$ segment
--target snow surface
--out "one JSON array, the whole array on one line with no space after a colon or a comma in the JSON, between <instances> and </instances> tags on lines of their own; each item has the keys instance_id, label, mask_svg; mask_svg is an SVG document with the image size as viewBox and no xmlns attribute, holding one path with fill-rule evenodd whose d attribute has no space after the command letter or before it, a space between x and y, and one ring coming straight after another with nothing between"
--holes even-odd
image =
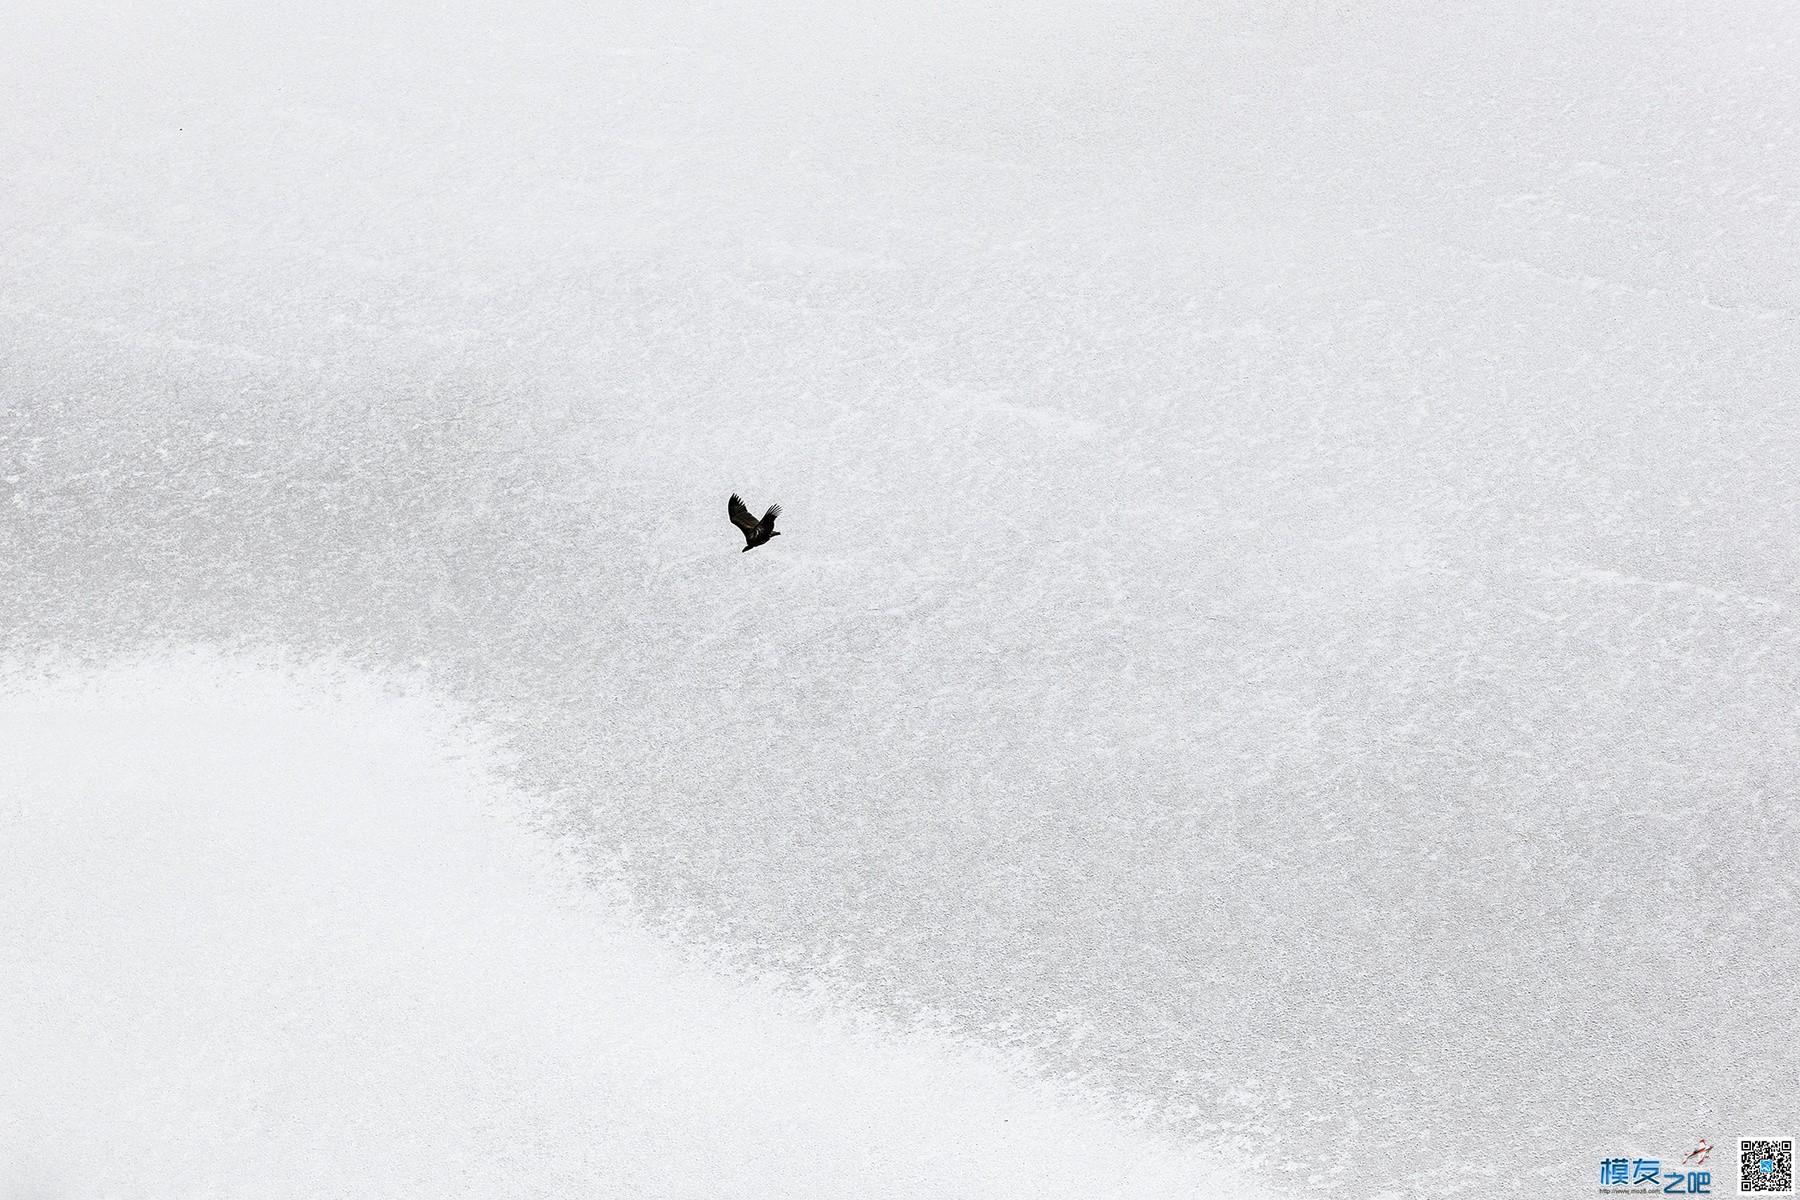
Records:
<instances>
[{"instance_id":1,"label":"snow surface","mask_svg":"<svg viewBox=\"0 0 1800 1200\"><path fill-rule=\"evenodd\" d=\"M9 1052L0 1083L0 1173L9 1196L144 1196L1149 1197L1250 1194L1216 1165L1052 1087L1013 1082L1002 1059L931 1039L858 1028L767 987L686 963L600 900L573 865L520 823L529 806L483 766L478 746L425 697L385 693L368 680L184 657L12 685L0 701L0 842L8 868L0 880L0 1026Z\"/></svg>"},{"instance_id":2,"label":"snow surface","mask_svg":"<svg viewBox=\"0 0 1800 1200\"><path fill-rule=\"evenodd\" d=\"M885 1020L1028 1056L1031 1071L1153 1110L1287 1194L1528 1196L1593 1187L1597 1161L1795 1126L1800 633L1794 588L1799 515L1800 8L1781 0L1519 0L1501 5L1255 0L1203 5L791 0L774 4L90 5L28 1L0 13L0 653L98 664L160 644L220 646L418 678L504 745L508 778L595 878L626 889L648 929ZM782 539L742 555L722 511L727 494L784 506Z\"/></svg>"}]
</instances>

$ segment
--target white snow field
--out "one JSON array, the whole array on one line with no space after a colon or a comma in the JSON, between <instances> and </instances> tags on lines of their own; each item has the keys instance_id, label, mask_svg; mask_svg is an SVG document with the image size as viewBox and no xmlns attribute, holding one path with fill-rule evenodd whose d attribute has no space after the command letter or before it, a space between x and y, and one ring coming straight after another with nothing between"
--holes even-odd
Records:
<instances>
[{"instance_id":1,"label":"white snow field","mask_svg":"<svg viewBox=\"0 0 1800 1200\"><path fill-rule=\"evenodd\" d=\"M1018 1112L1058 1113L1035 1087L1081 1088L1286 1197L1588 1195L1602 1157L1655 1157L1799 1127L1800 618L1794 585L1800 538L1800 7L1783 0L957 3L68 4L0 5L0 657L85 669L190 647L416 680L488 739L538 838L623 895L653 943L945 1050L944 1072L1002 1053ZM373 776L355 791L407 896L443 896L462 876L394 842L416 824L422 784ZM469 1087L494 1147L601 1075ZM512 948L485 926L469 942L578 996L593 950L573 931ZM150 1128L78 1081L58 1093L89 1146L143 1144ZM108 1005L109 1027L28 1052L98 1051L155 1014L70 984L66 1006ZM747 555L724 515L728 494L783 506L782 537ZM203 1118L248 1156L301 1145L230 1102ZM159 1184L60 1159L50 1192L144 1194ZM441 1016L493 1032L525 998L495 982ZM348 987L420 910L409 906L330 971ZM640 1125L632 1178L696 1177ZM1124 1136L1097 1115L1070 1152L1102 1175ZM213 1063L229 1079L290 1043L249 1031ZM505 902L534 907L559 875L506 867ZM199 815L220 796L183 774L156 794ZM340 1058L305 1054L283 1071L323 1094ZM812 1180L857 1168L840 1125ZM419 978L481 972L418 944ZM154 830L170 853L209 844L206 824ZM278 960L241 976L255 990L303 973ZM546 1056L559 1034L527 1012L521 1037ZM345 1188L386 1181L345 1150ZM724 982L685 995L771 1006ZM405 1077L426 1098L454 1061ZM1010 1185L1030 1189L1035 1151L1019 1151ZM427 1099L385 1114L425 1129ZM31 955L84 954L43 932Z\"/></svg>"},{"instance_id":2,"label":"white snow field","mask_svg":"<svg viewBox=\"0 0 1800 1200\"><path fill-rule=\"evenodd\" d=\"M8 1196L171 1196L1091 1197L1253 1195L1223 1170L1068 1093L1012 1082L999 1055L855 1029L757 984L726 979L680 960L599 900L575 867L519 824L527 806L482 768L479 749L423 697L385 694L365 678L300 675L188 655L47 682L14 680L0 701L0 848L0 945L10 966L0 990L8 1069L0 1076L0 1172Z\"/></svg>"}]
</instances>

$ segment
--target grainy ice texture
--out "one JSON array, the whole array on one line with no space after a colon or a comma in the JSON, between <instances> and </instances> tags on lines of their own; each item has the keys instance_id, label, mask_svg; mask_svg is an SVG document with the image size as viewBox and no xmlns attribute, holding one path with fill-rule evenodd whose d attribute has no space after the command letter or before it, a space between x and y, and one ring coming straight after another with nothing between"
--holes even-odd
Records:
<instances>
[{"instance_id":1,"label":"grainy ice texture","mask_svg":"<svg viewBox=\"0 0 1800 1200\"><path fill-rule=\"evenodd\" d=\"M753 982L723 979L631 926L568 857L516 822L531 804L493 779L484 747L423 697L386 691L368 677L178 655L46 680L14 676L0 686L0 837L9 869L0 876L0 1028L6 1032L7 1070L0 1074L0 1177L8 1196L476 1197L710 1197L1078 1200L1259 1195L1256 1186L1163 1135L1128 1128L1091 1097L1008 1078L1009 1056L880 1028Z\"/></svg>"},{"instance_id":2,"label":"grainy ice texture","mask_svg":"<svg viewBox=\"0 0 1800 1200\"><path fill-rule=\"evenodd\" d=\"M159 641L269 647L415 673L504 738L516 782L655 928L897 1019L1027 1053L1045 1075L1098 1087L1233 1151L1279 1194L1532 1196L1593 1186L1597 1159L1795 1126L1796 1031L1800 447L1800 8L1777 2L961 4L567 7L563 6L12 7L0 15L0 634L8 651L106 658ZM729 492L783 507L783 537L746 555L724 512Z\"/></svg>"}]
</instances>

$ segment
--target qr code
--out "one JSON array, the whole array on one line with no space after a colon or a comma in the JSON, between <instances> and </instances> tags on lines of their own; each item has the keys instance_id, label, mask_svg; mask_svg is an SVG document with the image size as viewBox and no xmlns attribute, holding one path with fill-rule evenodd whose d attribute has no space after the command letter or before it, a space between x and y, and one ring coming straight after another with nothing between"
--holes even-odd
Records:
<instances>
[{"instance_id":1,"label":"qr code","mask_svg":"<svg viewBox=\"0 0 1800 1200\"><path fill-rule=\"evenodd\" d=\"M1740 1139L1739 1194L1779 1195L1793 1194L1793 1139Z\"/></svg>"}]
</instances>

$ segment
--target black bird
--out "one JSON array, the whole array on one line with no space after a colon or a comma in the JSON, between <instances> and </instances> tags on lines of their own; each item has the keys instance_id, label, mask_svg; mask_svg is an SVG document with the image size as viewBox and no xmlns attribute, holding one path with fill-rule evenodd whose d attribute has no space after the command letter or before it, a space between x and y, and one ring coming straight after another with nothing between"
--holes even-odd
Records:
<instances>
[{"instance_id":1,"label":"black bird","mask_svg":"<svg viewBox=\"0 0 1800 1200\"><path fill-rule=\"evenodd\" d=\"M781 535L774 528L774 523L780 512L780 505L772 505L759 521L753 517L739 496L733 493L728 501L728 514L731 521L744 535L747 543L742 553L768 542L773 537Z\"/></svg>"}]
</instances>

